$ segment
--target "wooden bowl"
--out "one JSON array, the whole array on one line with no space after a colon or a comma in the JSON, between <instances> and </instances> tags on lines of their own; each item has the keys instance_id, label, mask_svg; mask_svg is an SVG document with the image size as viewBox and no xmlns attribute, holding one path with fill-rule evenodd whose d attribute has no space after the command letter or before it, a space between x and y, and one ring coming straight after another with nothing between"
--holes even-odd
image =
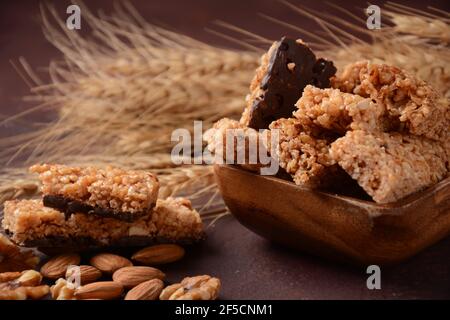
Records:
<instances>
[{"instance_id":1,"label":"wooden bowl","mask_svg":"<svg viewBox=\"0 0 450 320\"><path fill-rule=\"evenodd\" d=\"M263 237L296 249L316 255L349 263L387 265L396 264L412 256L450 234L450 177L423 191L409 196L397 202L389 204L381 204L313 190L298 186L291 182L274 177L257 175L234 166L216 165L214 169L218 184L225 202L232 213L244 226Z\"/></svg>"}]
</instances>

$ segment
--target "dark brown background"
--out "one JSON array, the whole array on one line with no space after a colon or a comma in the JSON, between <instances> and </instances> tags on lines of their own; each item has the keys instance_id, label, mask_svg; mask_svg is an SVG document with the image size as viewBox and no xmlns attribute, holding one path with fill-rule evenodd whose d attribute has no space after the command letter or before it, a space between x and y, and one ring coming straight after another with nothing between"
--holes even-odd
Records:
<instances>
[{"instance_id":1,"label":"dark brown background","mask_svg":"<svg viewBox=\"0 0 450 320\"><path fill-rule=\"evenodd\" d=\"M264 240L245 229L231 217L226 217L207 229L208 241L189 251L184 262L166 268L170 281L178 280L185 276L205 273L219 276L223 282L222 299L371 299L450 298L450 239L444 240L410 260L396 267L382 269L382 290L371 291L366 288L365 268L351 268L338 265L313 257L287 250ZM258 17L259 12L269 14L309 29L315 28L311 22L303 19L275 1L263 0L212 1L208 0L188 1L184 0L142 1L131 1L147 20L167 25L176 30L217 45L227 46L231 44L205 31L205 27L214 27L213 20L222 20L271 38L278 38L287 31ZM39 1L2 1L0 5L0 117L13 114L28 107L21 97L29 93L28 88L11 66L10 60L16 61L22 55L35 70L40 70L40 74L45 80L45 70L39 68L47 66L50 60L59 58L61 54L44 39L39 22ZM420 8L430 5L450 11L448 1L404 1L401 3ZM113 7L112 0L84 1L93 10L101 9L108 13ZM336 13L327 4L320 1L309 1L291 0L318 10ZM339 1L340 5L352 10L363 17L362 7L366 6L365 1ZM24 129L19 123L10 123L0 128L1 136ZM63 17L68 1L58 1L56 6ZM39 119L50 119L52 115L39 115Z\"/></svg>"}]
</instances>

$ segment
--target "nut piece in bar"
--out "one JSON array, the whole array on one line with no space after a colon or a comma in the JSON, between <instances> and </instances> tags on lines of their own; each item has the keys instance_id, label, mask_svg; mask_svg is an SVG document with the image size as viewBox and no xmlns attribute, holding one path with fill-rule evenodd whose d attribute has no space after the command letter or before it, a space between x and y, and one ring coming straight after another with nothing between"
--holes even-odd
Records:
<instances>
[{"instance_id":1,"label":"nut piece in bar","mask_svg":"<svg viewBox=\"0 0 450 320\"><path fill-rule=\"evenodd\" d=\"M74 213L82 213L114 218L127 221L131 221L150 212L156 202L159 188L159 182L155 175L144 171L125 170L114 167L99 168L91 167L72 167L61 165L55 165L43 164L30 167L31 172L38 173L42 183L43 201L45 206L51 207L66 213L67 217Z\"/></svg>"},{"instance_id":2,"label":"nut piece in bar","mask_svg":"<svg viewBox=\"0 0 450 320\"><path fill-rule=\"evenodd\" d=\"M260 68L258 68L250 86L251 93L246 99L246 108L243 113L240 122L246 126L256 129L267 129L272 122L278 119L291 117L292 113L295 109L295 104L302 94L304 87L309 84L322 88L330 86L330 78L335 74L336 70L332 62L321 58L318 60L309 47L300 40L295 40L284 37L279 41L275 42L271 47L267 53L262 56Z\"/></svg>"},{"instance_id":3,"label":"nut piece in bar","mask_svg":"<svg viewBox=\"0 0 450 320\"><path fill-rule=\"evenodd\" d=\"M396 201L410 194L421 190L438 182L445 177L448 171L447 165L449 160L443 143L417 136L397 133L370 133L360 130L348 131L345 136L336 140L331 146L330 155L377 203L387 203Z\"/></svg>"},{"instance_id":4,"label":"nut piece in bar","mask_svg":"<svg viewBox=\"0 0 450 320\"><path fill-rule=\"evenodd\" d=\"M33 269L40 263L40 259L33 250L20 248L9 240L5 235L0 233L0 272L22 271L28 269Z\"/></svg>"},{"instance_id":5,"label":"nut piece in bar","mask_svg":"<svg viewBox=\"0 0 450 320\"><path fill-rule=\"evenodd\" d=\"M371 63L366 61L362 61L347 66L342 73L332 79L332 87L348 93L353 93L373 100L383 108L384 118L382 131L398 131L426 137L430 139L444 141L450 139L450 118L449 101L445 98L441 98L431 86L400 69L389 65Z\"/></svg>"},{"instance_id":6,"label":"nut piece in bar","mask_svg":"<svg viewBox=\"0 0 450 320\"><path fill-rule=\"evenodd\" d=\"M76 248L80 250L110 246L142 246L161 242L178 243L192 243L200 240L204 237L202 222L198 212L193 209L189 200L182 198L168 198L164 200L158 200L152 214L141 217L131 223L112 218L100 217L93 215L87 215L83 213L74 213L67 220L63 212L44 206L41 200L15 200L5 202L4 217L2 224L3 228L11 235L11 240L23 246L55 247L60 248Z\"/></svg>"}]
</instances>

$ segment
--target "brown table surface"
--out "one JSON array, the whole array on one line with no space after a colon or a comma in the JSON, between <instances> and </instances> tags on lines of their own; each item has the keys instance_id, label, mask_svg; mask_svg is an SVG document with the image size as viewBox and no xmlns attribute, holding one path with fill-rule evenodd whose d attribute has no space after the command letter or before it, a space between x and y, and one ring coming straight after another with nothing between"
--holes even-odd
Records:
<instances>
[{"instance_id":1,"label":"brown table surface","mask_svg":"<svg viewBox=\"0 0 450 320\"><path fill-rule=\"evenodd\" d=\"M212 274L221 278L223 282L222 299L408 299L425 298L450 299L450 239L444 240L399 266L382 269L382 289L373 291L367 289L365 268L354 268L338 265L324 260L288 250L263 239L244 228L232 216L223 218L207 229L208 240L198 246L188 249L188 254L183 262L166 267L169 281L175 281L187 275ZM270 38L277 38L287 31L277 27L258 17L257 13L263 12L294 22L307 28L311 25L275 1L266 0L232 1L210 1L206 0L190 1L177 0L151 1L136 1L131 1L148 20L163 23L194 37L219 45L230 45L203 29L212 26L212 21L219 19L259 33ZM50 60L60 57L59 52L46 42L41 32L39 21L39 1L2 1L0 5L0 115L11 115L30 106L21 100L30 91L9 63L23 55L34 69L47 66ZM449 10L448 1L409 1L403 3L419 7L429 5ZM106 12L112 11L112 1L84 1L94 10L102 8ZM316 9L333 12L327 5L319 1L293 1L295 3L306 3ZM21 130L20 124L9 124L0 128L0 136ZM359 1L345 1L345 8L352 8L366 4ZM68 1L58 1L57 8L63 17ZM44 119L51 118L51 114L39 116Z\"/></svg>"}]
</instances>

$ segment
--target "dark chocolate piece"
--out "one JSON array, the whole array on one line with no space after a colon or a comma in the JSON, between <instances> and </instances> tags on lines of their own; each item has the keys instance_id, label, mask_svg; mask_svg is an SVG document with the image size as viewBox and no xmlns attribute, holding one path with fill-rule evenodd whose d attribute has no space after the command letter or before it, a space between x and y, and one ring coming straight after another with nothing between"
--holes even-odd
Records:
<instances>
[{"instance_id":1,"label":"dark chocolate piece","mask_svg":"<svg viewBox=\"0 0 450 320\"><path fill-rule=\"evenodd\" d=\"M45 195L43 198L43 202L44 206L56 209L64 213L67 220L73 213L80 213L91 214L102 217L113 218L117 219L122 221L131 222L144 215L146 213L140 212L133 213L127 212L116 211L114 210L91 206L76 200L66 198L62 196L56 195Z\"/></svg>"},{"instance_id":2,"label":"dark chocolate piece","mask_svg":"<svg viewBox=\"0 0 450 320\"><path fill-rule=\"evenodd\" d=\"M270 58L267 72L260 84L260 88L265 92L262 95L256 98L250 108L250 114L249 127L256 129L267 129L270 123L281 118L288 118L292 117L292 113L296 109L295 104L301 96L305 86L310 84L320 88L325 88L330 86L330 78L335 74L336 70L332 62L321 58L317 60L316 57L309 47L292 39L283 37L277 44ZM289 69L288 64L295 63Z\"/></svg>"}]
</instances>

